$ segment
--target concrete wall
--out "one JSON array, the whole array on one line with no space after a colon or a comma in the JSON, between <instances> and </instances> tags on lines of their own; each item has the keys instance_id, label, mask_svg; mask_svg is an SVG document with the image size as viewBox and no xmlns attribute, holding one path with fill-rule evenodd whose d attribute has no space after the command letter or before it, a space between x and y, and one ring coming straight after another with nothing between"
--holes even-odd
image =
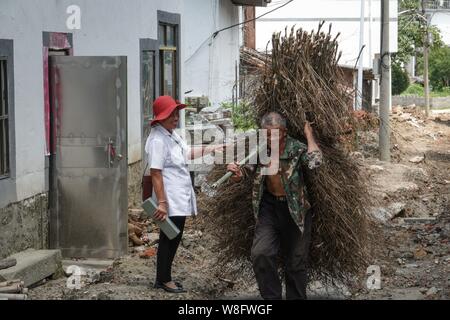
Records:
<instances>
[{"instance_id":1,"label":"concrete wall","mask_svg":"<svg viewBox=\"0 0 450 320\"><path fill-rule=\"evenodd\" d=\"M192 89L194 96L208 95L214 105L231 98L234 76L235 61L239 61L239 46L241 42L241 30L237 27L221 32L212 40L212 34L220 29L239 22L241 18L241 7L235 6L228 0L61 0L0 0L0 39L13 39L14 77L14 110L12 120L11 161L15 166L10 178L0 180L0 257L27 248L42 248L47 246L48 226L45 143L44 107L43 32L60 32L73 34L73 56L127 56L128 74L127 92L128 120L129 204L133 206L140 202L141 117L140 58L140 39L158 39L157 10L180 14L180 70L180 99L184 99L184 92ZM66 25L69 14L65 12L70 5L78 5L81 10L81 30L69 30Z\"/></svg>"},{"instance_id":2,"label":"concrete wall","mask_svg":"<svg viewBox=\"0 0 450 320\"><path fill-rule=\"evenodd\" d=\"M115 0L4 0L0 2L0 39L12 39L14 44L15 132L15 141L13 147L16 166L15 175L6 181L0 180L0 208L12 203L46 191L45 180L45 146L42 31L73 33L73 55L78 56L123 55L128 57L128 163L133 164L141 159L141 131L139 38L157 39L157 10L181 14L180 61L180 85L181 99L184 99L183 92L194 88L192 95L209 95L214 103L231 98L231 89L234 79L234 62L239 59L240 30L235 28L219 33L210 46L206 45L197 50L198 46L216 30L237 22L240 18L240 7L235 6L228 0L193 0L189 1L175 0L135 0L131 1ZM69 30L66 25L66 21L69 16L65 11L69 5L78 5L81 10L81 30ZM10 191L6 197L6 189Z\"/></svg>"},{"instance_id":3,"label":"concrete wall","mask_svg":"<svg viewBox=\"0 0 450 320\"><path fill-rule=\"evenodd\" d=\"M186 96L208 96L212 105L217 105L224 101L231 100L235 76L235 63L239 63L239 47L242 41L242 35L241 28L235 27L221 32L215 37L211 37L214 32L237 23L242 19L241 7L235 6L228 0L195 0L196 5L190 5L186 2L183 10L184 14L184 37L185 45L183 54L185 67L183 75L184 91L194 90Z\"/></svg>"},{"instance_id":4,"label":"concrete wall","mask_svg":"<svg viewBox=\"0 0 450 320\"><path fill-rule=\"evenodd\" d=\"M30 248L40 249L47 248L48 244L48 223L49 219L48 212L48 197L46 192L27 199L18 203L11 204L3 208L0 208L0 259L1 259L13 253Z\"/></svg>"},{"instance_id":5,"label":"concrete wall","mask_svg":"<svg viewBox=\"0 0 450 320\"><path fill-rule=\"evenodd\" d=\"M181 1L154 1L136 0L132 6L129 2L117 0L99 0L95 1L81 0L44 1L40 0L2 0L0 4L0 38L14 40L15 104L15 140L16 174L15 178L16 190L16 201L27 198L45 190L44 164L45 160L43 77L42 31L73 33L74 55L126 55L128 59L128 121L129 163L140 160L140 119L139 38L157 38L157 9L173 12L181 12ZM74 4L81 8L81 30L68 30L66 26L67 13L65 8Z\"/></svg>"},{"instance_id":6,"label":"concrete wall","mask_svg":"<svg viewBox=\"0 0 450 320\"><path fill-rule=\"evenodd\" d=\"M411 95L409 96L393 96L392 99L392 105L395 106L395 105L406 106L414 105L418 106L425 107L425 98L423 97ZM433 108L439 109L446 108L450 108L450 97L430 97L430 107Z\"/></svg>"},{"instance_id":7,"label":"concrete wall","mask_svg":"<svg viewBox=\"0 0 450 320\"><path fill-rule=\"evenodd\" d=\"M293 1L284 7L256 20L256 46L258 50L265 50L268 42L271 38L273 32L284 31L286 26L290 27L294 25L309 31L317 28L319 22L324 19L326 22L322 29L327 31L331 22L332 25L332 34L336 35L340 31L339 42L339 48L343 53L340 62L341 64L354 66L360 50L359 42L360 26L360 16L361 0L306 0L302 1ZM364 44L366 45L363 51L363 67L372 68L372 61L375 54L379 53L380 41L380 0L365 0ZM390 52L397 52L397 0L390 0ZM276 1L265 8L256 7L256 16L263 14L283 3Z\"/></svg>"}]
</instances>

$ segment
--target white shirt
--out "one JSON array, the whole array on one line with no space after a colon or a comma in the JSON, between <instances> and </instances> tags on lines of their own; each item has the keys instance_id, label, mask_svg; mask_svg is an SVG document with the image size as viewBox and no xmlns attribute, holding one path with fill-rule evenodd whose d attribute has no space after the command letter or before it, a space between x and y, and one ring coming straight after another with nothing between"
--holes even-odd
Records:
<instances>
[{"instance_id":1,"label":"white shirt","mask_svg":"<svg viewBox=\"0 0 450 320\"><path fill-rule=\"evenodd\" d=\"M188 216L197 214L196 199L195 193L193 189L187 162L187 154L189 147L175 131L171 133L159 124L156 124L151 130L146 142L145 149L147 156L147 168L158 169L162 171L164 188L168 206L168 216ZM153 198L157 201L155 193L153 190Z\"/></svg>"}]
</instances>

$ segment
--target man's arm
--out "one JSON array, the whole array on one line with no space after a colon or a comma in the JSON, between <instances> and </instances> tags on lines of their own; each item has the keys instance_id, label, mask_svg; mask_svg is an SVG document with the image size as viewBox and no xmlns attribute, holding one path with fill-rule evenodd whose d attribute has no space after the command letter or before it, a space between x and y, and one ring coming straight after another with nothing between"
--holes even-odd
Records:
<instances>
[{"instance_id":1,"label":"man's arm","mask_svg":"<svg viewBox=\"0 0 450 320\"><path fill-rule=\"evenodd\" d=\"M251 172L252 172L256 169L254 165L246 164L242 166L240 166L235 162L234 162L227 165L227 171L233 172L234 174L230 179L234 182L239 182L243 179L247 178Z\"/></svg>"},{"instance_id":2,"label":"man's arm","mask_svg":"<svg viewBox=\"0 0 450 320\"><path fill-rule=\"evenodd\" d=\"M320 149L316 142L311 125L310 125L308 121L307 123L306 121L304 130L306 139L307 139L308 150L307 151L308 153L316 151L320 151Z\"/></svg>"},{"instance_id":3,"label":"man's arm","mask_svg":"<svg viewBox=\"0 0 450 320\"><path fill-rule=\"evenodd\" d=\"M307 151L304 155L303 160L303 162L307 164L309 169L314 169L318 167L322 164L323 160L322 152L319 147L314 137L313 131L311 126L308 121L307 123L306 121L304 130L305 136L307 140Z\"/></svg>"}]
</instances>

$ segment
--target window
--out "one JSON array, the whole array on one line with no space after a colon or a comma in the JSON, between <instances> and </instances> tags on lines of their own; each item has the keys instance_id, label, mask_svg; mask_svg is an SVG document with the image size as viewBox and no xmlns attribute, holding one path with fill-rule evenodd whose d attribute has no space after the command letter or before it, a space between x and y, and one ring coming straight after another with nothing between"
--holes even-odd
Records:
<instances>
[{"instance_id":1,"label":"window","mask_svg":"<svg viewBox=\"0 0 450 320\"><path fill-rule=\"evenodd\" d=\"M142 101L143 129L143 141L145 145L145 138L149 135L150 127L149 123L152 118L153 109L152 111L152 105L155 98L156 91L155 88L155 50L142 50L142 75L141 79Z\"/></svg>"},{"instance_id":2,"label":"window","mask_svg":"<svg viewBox=\"0 0 450 320\"><path fill-rule=\"evenodd\" d=\"M142 94L142 98L143 114L145 119L149 119L152 114L152 104L155 98L155 52L151 50L144 50L142 53L142 80L141 87L143 91Z\"/></svg>"},{"instance_id":3,"label":"window","mask_svg":"<svg viewBox=\"0 0 450 320\"><path fill-rule=\"evenodd\" d=\"M159 32L160 66L160 95L169 95L178 99L177 86L177 28L175 25L165 24L159 24Z\"/></svg>"},{"instance_id":4,"label":"window","mask_svg":"<svg viewBox=\"0 0 450 320\"><path fill-rule=\"evenodd\" d=\"M7 67L7 60L0 57L0 178L4 178L9 176L10 171L9 158L10 158L9 151L9 133L8 100L8 90Z\"/></svg>"}]
</instances>

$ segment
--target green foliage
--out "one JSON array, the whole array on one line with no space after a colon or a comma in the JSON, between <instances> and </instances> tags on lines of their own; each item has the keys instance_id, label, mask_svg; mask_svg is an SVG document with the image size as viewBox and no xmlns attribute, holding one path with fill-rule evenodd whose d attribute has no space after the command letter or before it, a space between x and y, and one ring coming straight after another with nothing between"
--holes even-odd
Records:
<instances>
[{"instance_id":1,"label":"green foliage","mask_svg":"<svg viewBox=\"0 0 450 320\"><path fill-rule=\"evenodd\" d=\"M399 4L399 12L405 12L400 14L398 20L398 52L393 55L393 59L394 63L399 64L408 62L410 56L416 55L416 49L424 47L424 36L427 26L426 21L422 14L420 0L401 0ZM431 41L430 46L432 48L441 47L443 44L439 29L434 26L428 26Z\"/></svg>"},{"instance_id":2,"label":"green foliage","mask_svg":"<svg viewBox=\"0 0 450 320\"><path fill-rule=\"evenodd\" d=\"M450 96L450 87L444 87L437 91L431 91L430 96L433 97L446 97Z\"/></svg>"},{"instance_id":3,"label":"green foliage","mask_svg":"<svg viewBox=\"0 0 450 320\"><path fill-rule=\"evenodd\" d=\"M445 46L440 48L433 48L430 53L429 61L430 77L430 84L434 90L441 91L445 87L450 87L450 47Z\"/></svg>"},{"instance_id":4,"label":"green foliage","mask_svg":"<svg viewBox=\"0 0 450 320\"><path fill-rule=\"evenodd\" d=\"M235 129L246 131L252 129L257 129L257 124L255 119L255 115L252 107L249 103L242 101L236 106L232 112L232 118L233 124ZM221 106L228 109L233 109L232 103L228 102L222 102Z\"/></svg>"},{"instance_id":5,"label":"green foliage","mask_svg":"<svg viewBox=\"0 0 450 320\"><path fill-rule=\"evenodd\" d=\"M412 84L400 95L411 95L424 96L424 89L422 85L415 83L413 84Z\"/></svg>"},{"instance_id":6,"label":"green foliage","mask_svg":"<svg viewBox=\"0 0 450 320\"><path fill-rule=\"evenodd\" d=\"M404 96L407 95L414 95L423 97L424 95L424 88L422 85L415 83L416 84L412 84L400 95ZM430 97L446 97L450 96L450 87L443 87L442 89L433 91L430 92Z\"/></svg>"},{"instance_id":7,"label":"green foliage","mask_svg":"<svg viewBox=\"0 0 450 320\"><path fill-rule=\"evenodd\" d=\"M410 83L409 82L409 78L407 74L401 67L396 64L392 64L392 94L394 95L398 95L400 94L407 89Z\"/></svg>"}]
</instances>

